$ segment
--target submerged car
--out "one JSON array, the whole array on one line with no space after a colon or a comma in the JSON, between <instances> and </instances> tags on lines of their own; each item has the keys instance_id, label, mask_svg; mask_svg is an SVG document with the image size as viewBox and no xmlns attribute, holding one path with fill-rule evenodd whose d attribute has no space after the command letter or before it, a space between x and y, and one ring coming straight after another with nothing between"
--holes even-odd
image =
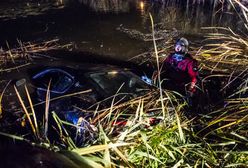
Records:
<instances>
[{"instance_id":1,"label":"submerged car","mask_svg":"<svg viewBox=\"0 0 248 168\"><path fill-rule=\"evenodd\" d=\"M152 88L152 86L143 81L140 77L135 74L128 69L122 69L115 66L108 65L90 64L79 64L58 66L54 65L45 65L35 64L24 69L19 70L20 72L5 75L5 80L12 80L11 84L13 84L8 86L12 88L14 83L18 91L23 92L23 86L26 85L29 90L31 95L38 101L45 101L48 88L50 93L50 99L52 100L55 98L71 94L75 95L77 96L67 96L73 98L78 98L77 100L81 103L81 107L88 108L95 103L106 99L110 98L115 95L115 97L126 97L125 100L139 96L143 95ZM74 102L77 103L76 99Z\"/></svg>"},{"instance_id":2,"label":"submerged car","mask_svg":"<svg viewBox=\"0 0 248 168\"><path fill-rule=\"evenodd\" d=\"M35 107L40 111L44 111L47 105L44 101L49 100L49 111L55 111L61 119L65 120L73 124L77 125L80 117L83 117L85 122L81 125L82 127L81 132L89 125L87 120L92 116L87 113L82 113L82 111L91 110L108 107L112 104L124 102L136 97L144 95L150 91L154 87L146 83L143 79L128 69L122 68L110 65L90 64L78 64L62 65L45 63L34 63L33 65L17 70L20 71L4 75L5 80L11 80L11 81L3 95L3 99L2 102L4 111L15 112L22 108L18 100L19 99L14 88L15 87L21 98L25 103L27 108L31 105L27 99L27 89Z\"/></svg>"}]
</instances>

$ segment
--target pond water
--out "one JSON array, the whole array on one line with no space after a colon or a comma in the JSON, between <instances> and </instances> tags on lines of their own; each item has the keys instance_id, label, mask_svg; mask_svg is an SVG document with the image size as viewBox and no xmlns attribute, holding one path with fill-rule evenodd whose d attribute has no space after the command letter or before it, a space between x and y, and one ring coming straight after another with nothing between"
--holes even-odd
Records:
<instances>
[{"instance_id":1,"label":"pond water","mask_svg":"<svg viewBox=\"0 0 248 168\"><path fill-rule=\"evenodd\" d=\"M180 35L188 37L191 42L198 43L202 40L204 35L200 27L218 26L229 27L234 27L234 25L243 25L236 20L236 15L230 12L230 7L222 8L214 3L214 0L202 3L197 3L198 1L183 0L179 1L161 0L121 0L117 1L111 0L90 1L86 0L63 0L51 1L47 0L39 1L24 1L12 0L10 1L4 0L0 2L0 46L6 46L6 40L12 48L15 45L18 39L24 42L31 41L39 41L48 40L56 38L60 39L60 43L72 43L77 50L90 52L102 55L106 55L117 59L126 60L132 57L148 50L152 47L152 43L133 37L129 34L119 30L120 26L128 30L135 30L142 34L151 33L151 24L149 12L153 15L155 24L159 24L160 28L168 30L168 38L176 39L178 34L169 35L172 30L178 30Z\"/></svg>"}]
</instances>

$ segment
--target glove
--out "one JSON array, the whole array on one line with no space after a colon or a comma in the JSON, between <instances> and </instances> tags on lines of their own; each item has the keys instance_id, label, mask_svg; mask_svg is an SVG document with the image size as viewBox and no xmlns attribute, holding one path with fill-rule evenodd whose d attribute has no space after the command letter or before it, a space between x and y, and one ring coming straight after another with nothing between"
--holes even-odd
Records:
<instances>
[{"instance_id":1,"label":"glove","mask_svg":"<svg viewBox=\"0 0 248 168\"><path fill-rule=\"evenodd\" d=\"M191 82L189 88L188 87L188 92L191 92L191 94L194 94L196 90L195 83L193 82Z\"/></svg>"}]
</instances>

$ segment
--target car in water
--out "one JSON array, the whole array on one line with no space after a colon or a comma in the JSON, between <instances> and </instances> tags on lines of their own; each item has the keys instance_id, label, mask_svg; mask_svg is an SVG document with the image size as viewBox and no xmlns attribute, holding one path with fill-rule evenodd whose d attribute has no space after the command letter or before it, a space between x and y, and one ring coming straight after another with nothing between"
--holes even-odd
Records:
<instances>
[{"instance_id":1,"label":"car in water","mask_svg":"<svg viewBox=\"0 0 248 168\"><path fill-rule=\"evenodd\" d=\"M124 68L120 68L116 66L86 63L75 63L66 65L54 63L42 62L38 63L34 63L24 68L20 69L16 72L6 73L2 78L6 81L10 80L11 81L5 89L2 100L3 108L4 111L18 114L18 111L23 108L20 104L16 91L18 92L22 100L29 109L30 104L27 98L27 89L32 101L33 105L38 112L43 111L42 115L47 105L46 100L49 100L49 111L54 111L61 119L71 123L77 125L80 117L83 117L85 122L81 123L81 130L76 131L82 132L91 127L88 121L92 114L81 112L83 111L99 109L110 107L113 101L118 103L125 102L133 98L137 98L138 96L142 96L151 91L154 87L149 84L149 79L137 75L129 69ZM79 144L80 147L84 142L82 139ZM81 139L85 137L85 133L82 133Z\"/></svg>"},{"instance_id":2,"label":"car in water","mask_svg":"<svg viewBox=\"0 0 248 168\"><path fill-rule=\"evenodd\" d=\"M37 73L31 76L31 80L33 85L36 89L37 96L41 101L45 101L45 96L47 92L49 83L50 83L50 99L68 94L77 93L77 92L86 91L80 98L84 103L81 104L82 107L87 108L94 103L106 99L111 98L113 95L123 97L127 96L126 100L142 95L151 88L135 74L128 70L120 69L109 66L82 65L84 67L78 67L74 68L68 67L46 67L42 69Z\"/></svg>"}]
</instances>

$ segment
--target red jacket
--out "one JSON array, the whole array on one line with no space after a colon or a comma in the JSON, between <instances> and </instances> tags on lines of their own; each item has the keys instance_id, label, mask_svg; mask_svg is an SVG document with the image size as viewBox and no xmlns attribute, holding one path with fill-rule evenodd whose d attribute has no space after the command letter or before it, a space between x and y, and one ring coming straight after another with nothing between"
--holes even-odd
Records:
<instances>
[{"instance_id":1,"label":"red jacket","mask_svg":"<svg viewBox=\"0 0 248 168\"><path fill-rule=\"evenodd\" d=\"M193 92L197 89L195 89L195 84L197 83L198 71L198 67L197 62L196 60L192 58L190 54L182 55L174 53L173 53L169 55L164 61L163 69L166 71L163 73L165 77L173 81L177 86L185 88L183 87L187 84L189 84L189 88L188 90Z\"/></svg>"}]
</instances>

